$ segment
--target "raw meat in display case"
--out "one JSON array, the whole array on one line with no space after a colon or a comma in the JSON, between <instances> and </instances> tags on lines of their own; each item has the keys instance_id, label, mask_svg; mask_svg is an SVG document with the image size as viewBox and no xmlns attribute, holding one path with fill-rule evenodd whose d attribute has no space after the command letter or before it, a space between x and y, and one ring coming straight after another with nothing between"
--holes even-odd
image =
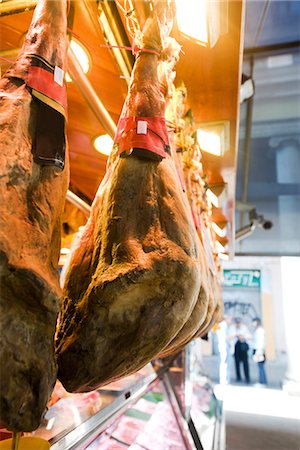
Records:
<instances>
[{"instance_id":1,"label":"raw meat in display case","mask_svg":"<svg viewBox=\"0 0 300 450\"><path fill-rule=\"evenodd\" d=\"M186 448L172 408L166 395L163 387L160 382L154 389L142 397L136 404L126 411L124 415L114 424L97 438L94 442L87 447L87 450L101 450L122 449L127 448L131 450L182 450Z\"/></svg>"},{"instance_id":2,"label":"raw meat in display case","mask_svg":"<svg viewBox=\"0 0 300 450\"><path fill-rule=\"evenodd\" d=\"M84 429L86 424L94 424L95 418L100 425L105 421L102 416L110 416L113 410L115 413L129 397L141 388L147 389L149 383L156 379L156 375L150 363L149 364L138 372L130 376L116 382L110 384L99 390L81 394L72 394L67 392L63 387L60 382L57 382L47 408L45 415L39 428L33 432L23 434L27 437L38 437L48 440L51 446L61 449L65 449L65 437L69 446L70 440L76 446L79 438L85 439L86 428L83 434L78 431L82 426ZM0 441L11 437L11 433L4 429L0 431Z\"/></svg>"}]
</instances>

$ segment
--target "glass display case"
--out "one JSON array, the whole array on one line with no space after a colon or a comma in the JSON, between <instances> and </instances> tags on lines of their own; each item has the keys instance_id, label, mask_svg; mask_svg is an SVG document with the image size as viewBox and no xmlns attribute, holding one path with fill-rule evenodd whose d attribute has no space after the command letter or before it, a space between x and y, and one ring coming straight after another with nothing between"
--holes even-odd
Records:
<instances>
[{"instance_id":1,"label":"glass display case","mask_svg":"<svg viewBox=\"0 0 300 450\"><path fill-rule=\"evenodd\" d=\"M225 450L225 423L222 402L215 396L213 384L207 375L202 364L200 339L196 339L189 344L185 349L169 362L169 366L165 376L165 382L170 386L170 390L173 391L175 399L186 422L196 448L206 450Z\"/></svg>"},{"instance_id":2,"label":"glass display case","mask_svg":"<svg viewBox=\"0 0 300 450\"><path fill-rule=\"evenodd\" d=\"M65 391L60 383L57 383L40 428L34 432L24 435L41 437L49 441L51 450L119 450L127 448L131 450L224 450L224 424L222 420L222 405L215 397L212 384L203 372L193 345L189 345L185 350L171 357L155 361L136 373L117 382L112 383L96 391L83 394L70 394ZM3 437L8 437L6 433Z\"/></svg>"}]
</instances>

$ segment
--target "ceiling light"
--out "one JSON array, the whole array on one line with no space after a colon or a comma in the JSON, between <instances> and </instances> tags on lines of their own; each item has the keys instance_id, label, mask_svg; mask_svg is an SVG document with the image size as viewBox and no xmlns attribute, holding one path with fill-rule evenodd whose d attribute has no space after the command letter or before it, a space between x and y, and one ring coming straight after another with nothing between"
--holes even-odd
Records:
<instances>
[{"instance_id":1,"label":"ceiling light","mask_svg":"<svg viewBox=\"0 0 300 450\"><path fill-rule=\"evenodd\" d=\"M218 241L216 240L215 242L216 246L216 250L218 254L222 253L222 254L226 253L225 247Z\"/></svg>"},{"instance_id":2,"label":"ceiling light","mask_svg":"<svg viewBox=\"0 0 300 450\"><path fill-rule=\"evenodd\" d=\"M229 260L229 255L226 253L218 253L218 255L219 259L227 261Z\"/></svg>"},{"instance_id":3,"label":"ceiling light","mask_svg":"<svg viewBox=\"0 0 300 450\"><path fill-rule=\"evenodd\" d=\"M93 143L96 150L101 153L108 156L111 153L113 145L113 139L107 134L103 135L101 135L95 138Z\"/></svg>"},{"instance_id":4,"label":"ceiling light","mask_svg":"<svg viewBox=\"0 0 300 450\"><path fill-rule=\"evenodd\" d=\"M223 182L221 183L209 185L207 189L206 188L206 193L207 197L210 201L216 208L220 208L225 199L227 195L227 184Z\"/></svg>"},{"instance_id":5,"label":"ceiling light","mask_svg":"<svg viewBox=\"0 0 300 450\"><path fill-rule=\"evenodd\" d=\"M197 131L197 137L201 150L208 152L215 155L220 156L221 154L221 143L220 136L215 133L206 131L200 129L198 130Z\"/></svg>"},{"instance_id":6,"label":"ceiling light","mask_svg":"<svg viewBox=\"0 0 300 450\"><path fill-rule=\"evenodd\" d=\"M118 65L124 79L129 85L133 62L133 56L123 48L126 45L131 45L127 41L127 36L124 30L123 34L123 26L118 14L114 9L117 6L112 2L99 2L98 6L99 10L99 22L108 45L111 45L111 50ZM129 10L134 11L133 5L128 4Z\"/></svg>"},{"instance_id":7,"label":"ceiling light","mask_svg":"<svg viewBox=\"0 0 300 450\"><path fill-rule=\"evenodd\" d=\"M205 123L197 129L197 139L201 150L214 155L219 156L223 155L225 151L229 148L229 124L228 120L223 122L217 122Z\"/></svg>"},{"instance_id":8,"label":"ceiling light","mask_svg":"<svg viewBox=\"0 0 300 450\"><path fill-rule=\"evenodd\" d=\"M217 208L219 207L219 202L218 197L211 191L212 190L208 188L206 191L206 194L211 203Z\"/></svg>"},{"instance_id":9,"label":"ceiling light","mask_svg":"<svg viewBox=\"0 0 300 450\"><path fill-rule=\"evenodd\" d=\"M71 39L70 44L70 46L76 58L82 69L82 70L85 74L89 71L90 65L90 60L87 52L83 47L77 40L73 39ZM67 82L71 82L72 80L69 74L67 72L65 78Z\"/></svg>"},{"instance_id":10,"label":"ceiling light","mask_svg":"<svg viewBox=\"0 0 300 450\"><path fill-rule=\"evenodd\" d=\"M218 1L206 0L175 0L177 12L177 22L178 30L186 37L194 40L201 45L212 47L217 43L220 35L226 33L228 30L228 4L227 0Z\"/></svg>"},{"instance_id":11,"label":"ceiling light","mask_svg":"<svg viewBox=\"0 0 300 450\"><path fill-rule=\"evenodd\" d=\"M219 223L212 222L212 227L214 231L219 237L224 238L226 236L227 232L226 222L217 222Z\"/></svg>"},{"instance_id":12,"label":"ceiling light","mask_svg":"<svg viewBox=\"0 0 300 450\"><path fill-rule=\"evenodd\" d=\"M189 36L193 38L200 43L207 44L209 39L208 37L207 16L207 9L206 0L190 0L187 3L186 0L176 0L177 20L178 28L183 35Z\"/></svg>"}]
</instances>

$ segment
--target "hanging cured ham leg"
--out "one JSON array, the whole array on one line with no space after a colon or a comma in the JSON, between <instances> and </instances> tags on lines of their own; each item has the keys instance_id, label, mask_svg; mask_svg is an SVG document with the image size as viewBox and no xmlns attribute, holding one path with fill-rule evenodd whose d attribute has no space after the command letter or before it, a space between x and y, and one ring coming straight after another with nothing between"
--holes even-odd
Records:
<instances>
[{"instance_id":1,"label":"hanging cured ham leg","mask_svg":"<svg viewBox=\"0 0 300 450\"><path fill-rule=\"evenodd\" d=\"M58 275L58 261L60 249L60 218L62 214L68 183L68 171L64 164L65 141L64 134L64 120L66 97L61 76L66 64L67 41L66 36L66 0L40 0L37 6L22 49L16 61L0 82L0 209L0 355L0 423L7 428L16 431L31 431L38 427L55 382L57 369L54 350L54 334L59 307L60 291Z\"/></svg>"},{"instance_id":2,"label":"hanging cured ham leg","mask_svg":"<svg viewBox=\"0 0 300 450\"><path fill-rule=\"evenodd\" d=\"M197 336L203 336L209 332L212 328L221 318L223 314L223 309L221 289L220 286L214 278L215 277L211 276L211 283L214 301L212 303L206 318L205 322L202 324L197 333Z\"/></svg>"},{"instance_id":3,"label":"hanging cured ham leg","mask_svg":"<svg viewBox=\"0 0 300 450\"><path fill-rule=\"evenodd\" d=\"M201 325L205 322L208 308L209 300L209 296L208 294L209 290L207 273L206 265L206 261L204 260L203 249L200 247L199 252L202 257L200 260L201 280L201 286L198 298L191 315L188 320L176 336L168 345L158 356L160 358L168 356L174 353L180 349L190 341L195 335L198 331Z\"/></svg>"},{"instance_id":4,"label":"hanging cured ham leg","mask_svg":"<svg viewBox=\"0 0 300 450\"><path fill-rule=\"evenodd\" d=\"M160 8L153 17L147 19L143 32L143 44L136 60L128 95L119 124L116 140L118 145L110 161L107 174L94 201L91 216L71 260L64 291L65 295L57 333L58 375L67 390L80 392L93 389L136 371L148 362L173 339L188 319L194 307L199 294L201 273L198 262L197 238L188 203L183 194L172 158L168 155L168 138L164 120L165 102L156 73L162 48L162 36L170 24L167 2L160 2Z\"/></svg>"}]
</instances>

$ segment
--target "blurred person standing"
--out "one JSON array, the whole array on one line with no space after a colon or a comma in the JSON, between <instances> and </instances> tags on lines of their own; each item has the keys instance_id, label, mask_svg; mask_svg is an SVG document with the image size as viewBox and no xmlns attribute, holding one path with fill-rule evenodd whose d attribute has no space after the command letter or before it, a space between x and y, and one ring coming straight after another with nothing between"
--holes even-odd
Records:
<instances>
[{"instance_id":1,"label":"blurred person standing","mask_svg":"<svg viewBox=\"0 0 300 450\"><path fill-rule=\"evenodd\" d=\"M233 352L235 363L236 377L236 381L239 382L241 381L241 377L240 366L242 362L244 372L245 380L248 385L250 382L248 355L249 346L247 340L251 339L251 335L247 326L243 324L241 318L238 317L234 319L234 324L230 326L228 334L228 339L231 343L231 345Z\"/></svg>"},{"instance_id":2,"label":"blurred person standing","mask_svg":"<svg viewBox=\"0 0 300 450\"><path fill-rule=\"evenodd\" d=\"M229 384L231 379L231 345L228 339L228 333L233 319L229 316L225 315L223 321L218 324L218 328L216 329L216 333L218 345L219 357L219 384L224 385Z\"/></svg>"},{"instance_id":3,"label":"blurred person standing","mask_svg":"<svg viewBox=\"0 0 300 450\"><path fill-rule=\"evenodd\" d=\"M262 325L260 317L255 317L252 322L254 328L253 343L253 360L257 363L258 371L258 375L259 385L267 386L267 381L264 365L266 360L265 351L265 331Z\"/></svg>"}]
</instances>

